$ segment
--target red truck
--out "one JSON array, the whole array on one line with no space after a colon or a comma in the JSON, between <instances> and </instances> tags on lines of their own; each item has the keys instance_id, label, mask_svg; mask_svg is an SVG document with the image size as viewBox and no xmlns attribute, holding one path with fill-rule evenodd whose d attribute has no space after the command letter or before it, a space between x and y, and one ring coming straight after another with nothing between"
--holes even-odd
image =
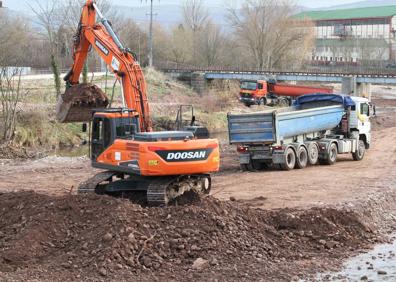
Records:
<instances>
[{"instance_id":1,"label":"red truck","mask_svg":"<svg viewBox=\"0 0 396 282\"><path fill-rule=\"evenodd\" d=\"M320 87L308 86L285 84L277 83L276 81L272 80L267 81L263 80L242 80L240 84L240 96L239 100L244 104L249 107L252 105L276 105L280 104L285 106L290 104L293 98L306 94L321 93L323 94L328 93L333 93L333 87Z\"/></svg>"}]
</instances>

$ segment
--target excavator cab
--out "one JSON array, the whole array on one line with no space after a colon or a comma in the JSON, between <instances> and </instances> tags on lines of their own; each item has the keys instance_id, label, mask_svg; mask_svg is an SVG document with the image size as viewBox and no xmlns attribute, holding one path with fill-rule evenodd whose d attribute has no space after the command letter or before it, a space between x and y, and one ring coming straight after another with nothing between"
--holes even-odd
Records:
<instances>
[{"instance_id":1,"label":"excavator cab","mask_svg":"<svg viewBox=\"0 0 396 282\"><path fill-rule=\"evenodd\" d=\"M94 112L92 122L91 143L91 156L92 160L96 160L109 146L113 144L115 139L133 140L139 131L139 116L135 111L124 109L105 109Z\"/></svg>"}]
</instances>

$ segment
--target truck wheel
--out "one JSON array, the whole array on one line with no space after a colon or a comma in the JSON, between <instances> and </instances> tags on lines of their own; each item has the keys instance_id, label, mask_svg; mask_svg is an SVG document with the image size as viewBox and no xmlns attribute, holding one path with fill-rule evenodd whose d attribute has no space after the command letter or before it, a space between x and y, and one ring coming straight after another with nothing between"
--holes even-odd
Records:
<instances>
[{"instance_id":1,"label":"truck wheel","mask_svg":"<svg viewBox=\"0 0 396 282\"><path fill-rule=\"evenodd\" d=\"M337 159L338 153L337 145L334 143L333 142L330 146L328 155L327 156L325 160L324 158L324 164L328 165L332 165L336 163Z\"/></svg>"},{"instance_id":2,"label":"truck wheel","mask_svg":"<svg viewBox=\"0 0 396 282\"><path fill-rule=\"evenodd\" d=\"M248 164L240 164L240 167L243 172L250 171L249 166Z\"/></svg>"},{"instance_id":3,"label":"truck wheel","mask_svg":"<svg viewBox=\"0 0 396 282\"><path fill-rule=\"evenodd\" d=\"M302 169L306 167L308 163L308 153L306 148L302 146L301 145L299 149L298 149L296 161L296 168L298 169Z\"/></svg>"},{"instance_id":4,"label":"truck wheel","mask_svg":"<svg viewBox=\"0 0 396 282\"><path fill-rule=\"evenodd\" d=\"M260 99L260 105L266 106L267 104L266 97L265 99L264 97Z\"/></svg>"},{"instance_id":5,"label":"truck wheel","mask_svg":"<svg viewBox=\"0 0 396 282\"><path fill-rule=\"evenodd\" d=\"M281 164L281 168L284 170L290 170L294 169L294 168L296 164L296 155L293 149L292 148L288 148L286 151L285 156L285 163Z\"/></svg>"},{"instance_id":6,"label":"truck wheel","mask_svg":"<svg viewBox=\"0 0 396 282\"><path fill-rule=\"evenodd\" d=\"M251 160L249 164L240 164L242 171L248 171L252 172L256 171L261 170L264 168L265 168L265 164L262 163L256 160Z\"/></svg>"},{"instance_id":7,"label":"truck wheel","mask_svg":"<svg viewBox=\"0 0 396 282\"><path fill-rule=\"evenodd\" d=\"M352 153L353 159L356 161L361 161L364 157L366 149L366 148L365 144L363 140L359 140L357 151L354 153Z\"/></svg>"},{"instance_id":8,"label":"truck wheel","mask_svg":"<svg viewBox=\"0 0 396 282\"><path fill-rule=\"evenodd\" d=\"M308 161L309 165L316 165L318 161L319 157L319 148L317 144L318 143L313 142L308 145Z\"/></svg>"}]
</instances>

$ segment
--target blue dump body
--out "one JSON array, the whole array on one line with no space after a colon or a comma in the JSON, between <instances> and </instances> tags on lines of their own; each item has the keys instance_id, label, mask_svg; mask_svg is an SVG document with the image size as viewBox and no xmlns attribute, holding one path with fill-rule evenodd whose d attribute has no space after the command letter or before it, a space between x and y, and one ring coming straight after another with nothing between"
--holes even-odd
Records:
<instances>
[{"instance_id":1,"label":"blue dump body","mask_svg":"<svg viewBox=\"0 0 396 282\"><path fill-rule=\"evenodd\" d=\"M328 130L332 129L339 125L345 112L345 108L343 104L333 105L328 106L306 107L299 105L288 108L263 112L244 114L228 114L229 139L231 144L246 143L262 143L269 144L278 143L283 140L294 136Z\"/></svg>"}]
</instances>

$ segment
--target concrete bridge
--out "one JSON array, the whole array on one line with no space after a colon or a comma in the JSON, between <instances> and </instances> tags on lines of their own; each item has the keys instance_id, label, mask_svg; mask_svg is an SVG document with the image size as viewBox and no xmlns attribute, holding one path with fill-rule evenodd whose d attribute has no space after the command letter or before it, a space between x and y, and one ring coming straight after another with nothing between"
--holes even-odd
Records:
<instances>
[{"instance_id":1,"label":"concrete bridge","mask_svg":"<svg viewBox=\"0 0 396 282\"><path fill-rule=\"evenodd\" d=\"M199 92L204 92L209 82L213 80L255 80L272 78L278 81L295 82L299 82L303 81L308 82L335 83L342 83L342 92L346 94L351 94L359 96L371 97L371 91L370 84L377 84L383 85L388 84L396 84L396 71L385 73L348 73L314 72L287 72L265 71L230 71L202 70L168 69L161 70L175 78L184 81L189 82L193 88Z\"/></svg>"}]
</instances>

